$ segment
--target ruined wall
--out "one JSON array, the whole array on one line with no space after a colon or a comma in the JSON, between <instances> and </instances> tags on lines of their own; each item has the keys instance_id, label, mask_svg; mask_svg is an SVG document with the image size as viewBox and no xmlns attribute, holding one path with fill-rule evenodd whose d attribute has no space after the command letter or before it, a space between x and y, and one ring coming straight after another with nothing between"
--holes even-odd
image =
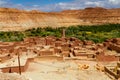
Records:
<instances>
[{"instance_id":1,"label":"ruined wall","mask_svg":"<svg viewBox=\"0 0 120 80\"><path fill-rule=\"evenodd\" d=\"M106 67L104 67L105 72L109 74L115 78L118 79L120 76L116 74L110 70Z\"/></svg>"},{"instance_id":2,"label":"ruined wall","mask_svg":"<svg viewBox=\"0 0 120 80\"><path fill-rule=\"evenodd\" d=\"M11 72L12 73L16 72L19 73L19 66L10 66L12 67L8 67L0 68L1 69L3 73L7 73ZM21 72L25 72L26 71L28 67L30 62L33 61L33 58L28 58L25 64L26 65L21 66Z\"/></svg>"},{"instance_id":3,"label":"ruined wall","mask_svg":"<svg viewBox=\"0 0 120 80\"><path fill-rule=\"evenodd\" d=\"M119 61L119 58L114 55L105 55L105 53L103 52L101 53L96 55L96 59L97 61L108 62L115 61Z\"/></svg>"},{"instance_id":4,"label":"ruined wall","mask_svg":"<svg viewBox=\"0 0 120 80\"><path fill-rule=\"evenodd\" d=\"M119 61L119 58L114 56L115 55L105 55L107 56L103 55L99 56L101 55L98 56L98 54L96 58L97 58L97 61L107 62L114 61Z\"/></svg>"},{"instance_id":5,"label":"ruined wall","mask_svg":"<svg viewBox=\"0 0 120 80\"><path fill-rule=\"evenodd\" d=\"M112 38L114 39L109 39L105 42L103 43L105 47L107 47L109 49L114 50L119 53L120 53L120 38Z\"/></svg>"},{"instance_id":6,"label":"ruined wall","mask_svg":"<svg viewBox=\"0 0 120 80\"><path fill-rule=\"evenodd\" d=\"M51 60L55 60L62 61L63 59L63 57L53 56L49 56L45 55L47 56L39 56L34 59L36 61L40 61L49 60L47 61Z\"/></svg>"}]
</instances>

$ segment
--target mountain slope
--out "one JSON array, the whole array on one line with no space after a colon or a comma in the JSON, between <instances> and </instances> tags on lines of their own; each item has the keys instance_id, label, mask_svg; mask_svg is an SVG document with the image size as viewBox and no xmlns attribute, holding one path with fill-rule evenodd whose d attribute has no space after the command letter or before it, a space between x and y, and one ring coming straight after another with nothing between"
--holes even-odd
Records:
<instances>
[{"instance_id":1,"label":"mountain slope","mask_svg":"<svg viewBox=\"0 0 120 80\"><path fill-rule=\"evenodd\" d=\"M0 8L0 31L16 31L23 30L31 28L42 27L49 27L47 26L54 27L59 27L75 25L88 25L97 24L114 23L120 23L120 9L106 9L98 7L94 8L87 8L83 10L68 10L60 12L41 12L33 10L34 11L27 11L15 9L7 8Z\"/></svg>"}]
</instances>

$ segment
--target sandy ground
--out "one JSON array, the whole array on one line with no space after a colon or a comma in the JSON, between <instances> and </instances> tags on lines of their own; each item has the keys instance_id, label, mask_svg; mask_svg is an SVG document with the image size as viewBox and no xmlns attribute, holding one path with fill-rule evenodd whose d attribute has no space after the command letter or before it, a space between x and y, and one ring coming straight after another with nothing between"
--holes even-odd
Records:
<instances>
[{"instance_id":1,"label":"sandy ground","mask_svg":"<svg viewBox=\"0 0 120 80\"><path fill-rule=\"evenodd\" d=\"M8 73L0 73L0 80L29 80L29 79L22 75L20 75L16 73L10 73L12 74Z\"/></svg>"},{"instance_id":2,"label":"sandy ground","mask_svg":"<svg viewBox=\"0 0 120 80\"><path fill-rule=\"evenodd\" d=\"M112 80L109 77L102 72L96 70L95 66L96 64L96 62L92 61L37 61L30 63L29 67L26 72L21 75L24 75L28 77L32 79L30 80ZM77 66L80 66L85 64L89 64L89 68L87 69L82 69Z\"/></svg>"}]
</instances>

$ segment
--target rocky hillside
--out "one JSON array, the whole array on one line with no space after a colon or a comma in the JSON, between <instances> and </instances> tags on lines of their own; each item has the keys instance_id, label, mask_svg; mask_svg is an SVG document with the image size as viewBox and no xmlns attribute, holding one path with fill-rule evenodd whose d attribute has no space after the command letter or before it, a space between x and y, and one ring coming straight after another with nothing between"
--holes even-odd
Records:
<instances>
[{"instance_id":1,"label":"rocky hillside","mask_svg":"<svg viewBox=\"0 0 120 80\"><path fill-rule=\"evenodd\" d=\"M88 8L83 9L85 10L71 10L63 11L63 13L70 13L76 15L77 19L80 19L84 21L82 22L88 22L92 24L100 24L113 23L113 24L120 23L120 8L114 9L107 9L99 7L94 8L90 7Z\"/></svg>"},{"instance_id":2,"label":"rocky hillside","mask_svg":"<svg viewBox=\"0 0 120 80\"><path fill-rule=\"evenodd\" d=\"M98 7L94 8L87 8L83 10L68 10L60 12L41 12L33 10L34 11L27 11L14 9L8 8L0 8L0 31L8 31L23 30L31 28L42 27L48 27L46 26L55 27L59 27L75 25L89 25L96 24L113 23L120 23L120 9L106 9Z\"/></svg>"}]
</instances>

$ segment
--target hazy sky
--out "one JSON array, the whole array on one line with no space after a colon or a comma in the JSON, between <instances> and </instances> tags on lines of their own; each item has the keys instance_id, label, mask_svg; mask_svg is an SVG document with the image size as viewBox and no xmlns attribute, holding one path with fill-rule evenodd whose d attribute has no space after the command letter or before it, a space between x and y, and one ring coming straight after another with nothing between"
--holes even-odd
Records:
<instances>
[{"instance_id":1,"label":"hazy sky","mask_svg":"<svg viewBox=\"0 0 120 80\"><path fill-rule=\"evenodd\" d=\"M22 9L31 10L35 9L33 10L49 11L58 11L68 9L82 9L88 7L96 7L94 6L109 8L120 8L120 0L0 0L0 7L6 7L17 8Z\"/></svg>"}]
</instances>

